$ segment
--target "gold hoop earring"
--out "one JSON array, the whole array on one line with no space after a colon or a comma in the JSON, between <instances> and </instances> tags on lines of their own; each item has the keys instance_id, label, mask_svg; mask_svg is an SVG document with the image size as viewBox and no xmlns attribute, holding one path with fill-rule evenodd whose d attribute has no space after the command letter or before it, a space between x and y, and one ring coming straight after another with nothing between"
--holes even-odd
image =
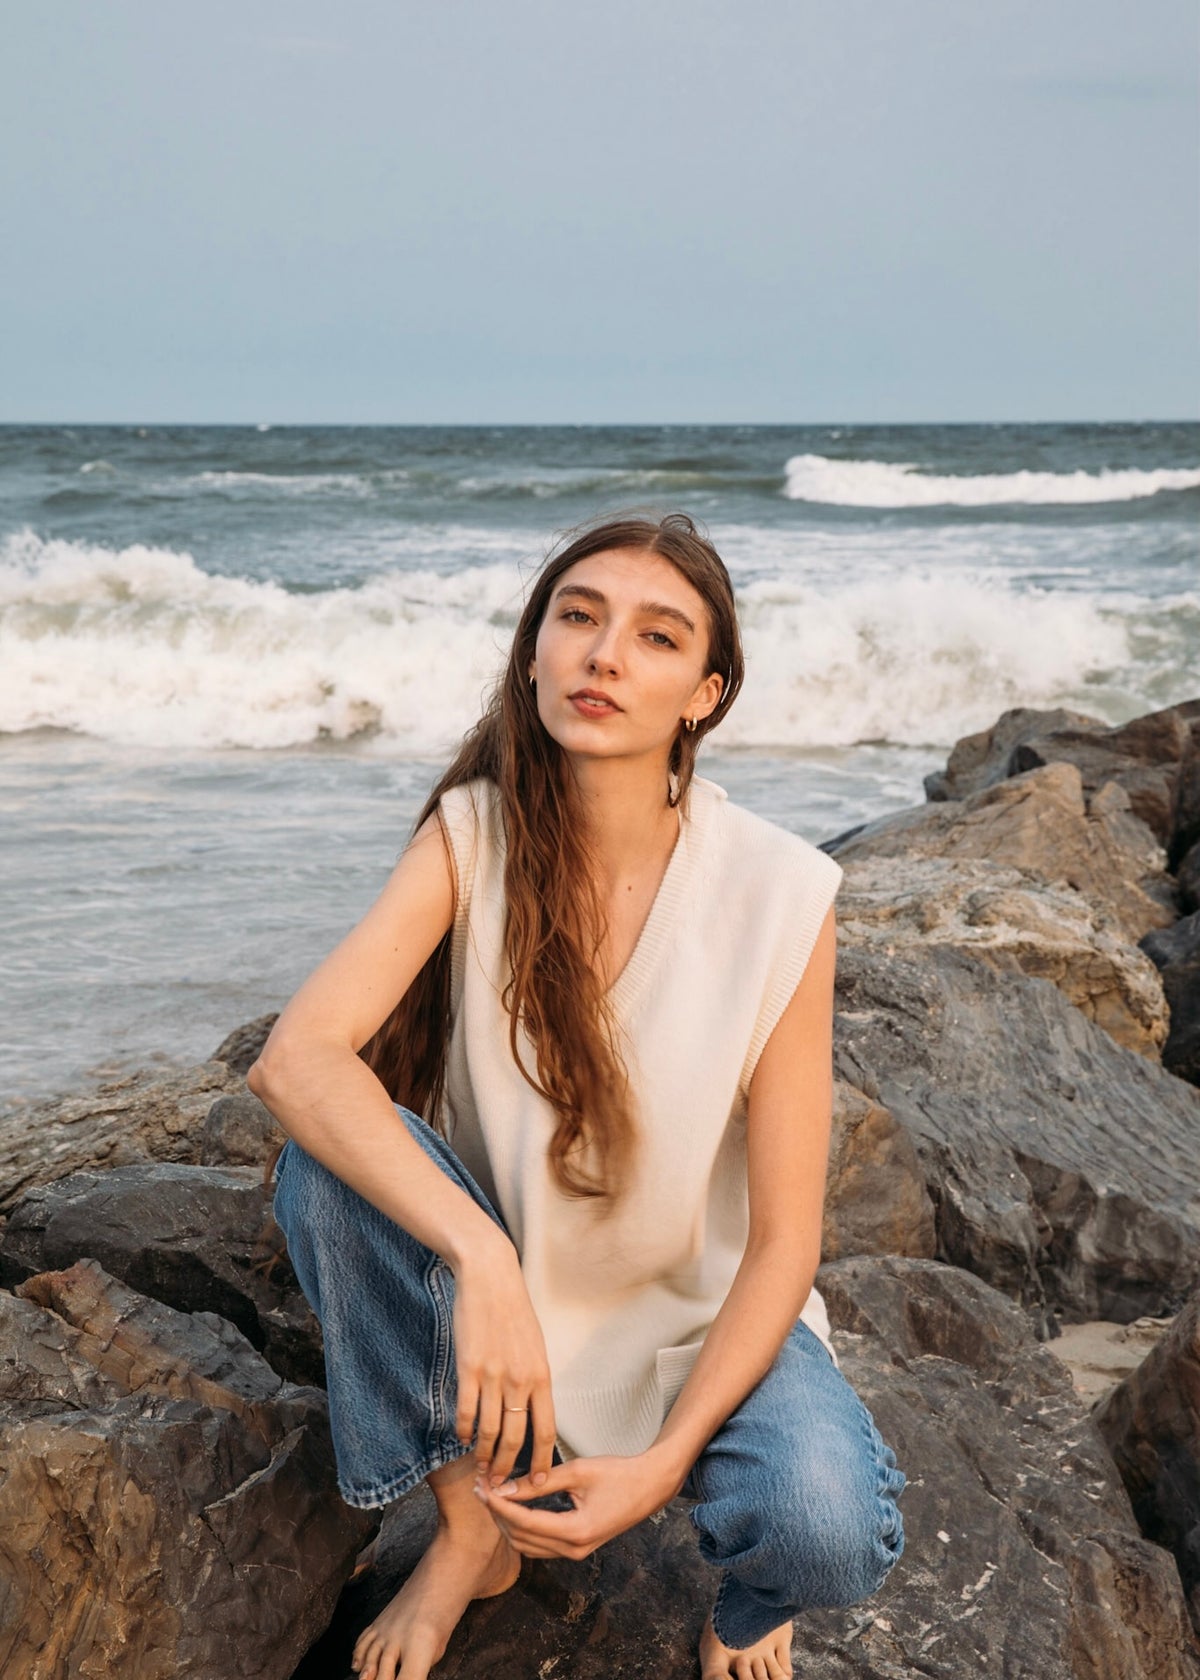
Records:
<instances>
[{"instance_id":1,"label":"gold hoop earring","mask_svg":"<svg viewBox=\"0 0 1200 1680\"><path fill-rule=\"evenodd\" d=\"M536 675L530 674L529 679L529 684L532 690L536 688Z\"/></svg>"},{"instance_id":2,"label":"gold hoop earring","mask_svg":"<svg viewBox=\"0 0 1200 1680\"><path fill-rule=\"evenodd\" d=\"M688 719L684 720L686 730L690 734L694 734L698 722L697 718L693 717Z\"/></svg>"}]
</instances>

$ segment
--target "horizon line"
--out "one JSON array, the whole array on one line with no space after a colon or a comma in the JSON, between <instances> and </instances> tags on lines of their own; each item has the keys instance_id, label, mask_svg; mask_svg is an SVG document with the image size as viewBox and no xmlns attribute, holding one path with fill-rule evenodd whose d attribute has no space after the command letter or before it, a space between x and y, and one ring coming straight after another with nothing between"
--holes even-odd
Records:
<instances>
[{"instance_id":1,"label":"horizon line","mask_svg":"<svg viewBox=\"0 0 1200 1680\"><path fill-rule=\"evenodd\" d=\"M329 429L556 429L733 428L776 429L906 427L1098 426L1200 425L1200 415L1091 418L1070 416L1047 419L1012 418L960 420L855 420L836 418L817 420L671 420L667 419L645 420L345 420L333 419L275 420L148 419L141 417L126 419L0 419L0 429L29 429L185 427L240 430Z\"/></svg>"}]
</instances>

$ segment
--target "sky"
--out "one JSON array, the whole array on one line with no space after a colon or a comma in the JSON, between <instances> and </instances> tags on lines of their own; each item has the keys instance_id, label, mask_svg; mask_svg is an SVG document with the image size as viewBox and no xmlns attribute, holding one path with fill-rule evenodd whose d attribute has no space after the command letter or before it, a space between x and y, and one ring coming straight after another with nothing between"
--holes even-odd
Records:
<instances>
[{"instance_id":1,"label":"sky","mask_svg":"<svg viewBox=\"0 0 1200 1680\"><path fill-rule=\"evenodd\" d=\"M1192 419L1200 416L1200 15L1192 0L735 0L338 0L211 0L197 8L146 0L60 0L9 10L0 65L0 422L848 422Z\"/></svg>"}]
</instances>

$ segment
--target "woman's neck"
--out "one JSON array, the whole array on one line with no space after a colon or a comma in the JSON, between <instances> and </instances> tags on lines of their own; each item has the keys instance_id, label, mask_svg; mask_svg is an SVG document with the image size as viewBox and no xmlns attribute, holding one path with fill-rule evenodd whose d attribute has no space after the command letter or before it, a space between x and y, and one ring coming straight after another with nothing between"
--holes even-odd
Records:
<instances>
[{"instance_id":1,"label":"woman's neck","mask_svg":"<svg viewBox=\"0 0 1200 1680\"><path fill-rule=\"evenodd\" d=\"M590 759L574 764L588 842L604 887L637 873L657 857L669 854L679 833L679 812L668 804L668 778L665 764L656 760L629 759L607 760Z\"/></svg>"}]
</instances>

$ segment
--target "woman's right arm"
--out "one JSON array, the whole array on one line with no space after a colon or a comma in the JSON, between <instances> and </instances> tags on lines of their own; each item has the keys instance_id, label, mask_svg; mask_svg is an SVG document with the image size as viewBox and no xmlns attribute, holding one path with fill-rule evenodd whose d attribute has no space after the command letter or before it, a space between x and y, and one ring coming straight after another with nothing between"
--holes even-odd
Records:
<instances>
[{"instance_id":1,"label":"woman's right arm","mask_svg":"<svg viewBox=\"0 0 1200 1680\"><path fill-rule=\"evenodd\" d=\"M505 1232L423 1151L396 1112L390 1096L357 1052L391 1013L450 927L454 916L454 878L437 815L424 824L400 859L376 903L287 1002L246 1082L300 1147L451 1265L456 1284L455 1319L459 1398L456 1428L461 1440L470 1441L478 1418L477 1455L501 1481L508 1474L525 1434L524 1419L504 1405L530 1405L536 1430L532 1470L549 1470L555 1435L544 1341L523 1281L515 1248Z\"/></svg>"}]
</instances>

